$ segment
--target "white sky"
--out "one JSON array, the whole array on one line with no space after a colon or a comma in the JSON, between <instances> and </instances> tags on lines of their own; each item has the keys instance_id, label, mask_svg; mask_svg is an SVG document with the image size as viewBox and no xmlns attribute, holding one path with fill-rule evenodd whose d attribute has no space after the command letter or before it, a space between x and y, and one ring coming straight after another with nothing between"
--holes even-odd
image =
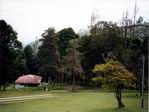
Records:
<instances>
[{"instance_id":1,"label":"white sky","mask_svg":"<svg viewBox=\"0 0 149 112\"><path fill-rule=\"evenodd\" d=\"M37 35L40 39L41 34L49 27L53 27L58 31L62 29L67 27L71 27L77 32L81 29L86 29L90 24L90 20L93 10L96 9L96 13L99 14L99 20L104 20L118 22L121 20L123 12L127 10L129 11L130 15L131 15L134 9L134 7L135 1L137 1L137 7L139 7L139 11L137 15L139 16L143 16L145 20L149 20L149 0L5 0L0 0L0 19L3 19L15 29L18 33L19 40L24 44L28 44L30 42L34 41ZM132 16L129 17L132 18Z\"/></svg>"}]
</instances>

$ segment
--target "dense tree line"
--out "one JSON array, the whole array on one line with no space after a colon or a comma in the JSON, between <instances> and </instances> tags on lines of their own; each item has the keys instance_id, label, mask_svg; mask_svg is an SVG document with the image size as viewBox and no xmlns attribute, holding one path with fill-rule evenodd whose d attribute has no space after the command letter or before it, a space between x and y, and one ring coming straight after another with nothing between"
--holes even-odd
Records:
<instances>
[{"instance_id":1,"label":"dense tree line","mask_svg":"<svg viewBox=\"0 0 149 112\"><path fill-rule=\"evenodd\" d=\"M5 90L6 83L13 82L18 75L19 74L21 74L24 70L24 58L22 48L22 44L17 39L17 34L12 27L3 20L0 20L0 85L3 85L3 90Z\"/></svg>"},{"instance_id":2,"label":"dense tree line","mask_svg":"<svg viewBox=\"0 0 149 112\"><path fill-rule=\"evenodd\" d=\"M125 26L119 26L115 23L109 22L99 21L91 30L91 34L89 35L83 36L81 39L81 46L80 50L82 53L81 61L86 77L87 82L92 84L92 78L95 75L91 72L94 66L99 63L104 63L106 58L109 56L114 56L119 61L125 65L130 71L134 73L138 80L137 81L137 88L140 88L141 83L140 85L142 74L142 55L145 55L145 76L147 80L148 76L148 64L147 66L148 57L147 59L148 54L147 49L148 51L148 38L149 24L147 23L141 23L134 25L136 26L132 25L127 26L127 37L125 37ZM131 33L132 33L131 29L133 28L135 29L132 35ZM147 87L147 81L146 79L145 81L146 89Z\"/></svg>"},{"instance_id":3,"label":"dense tree line","mask_svg":"<svg viewBox=\"0 0 149 112\"><path fill-rule=\"evenodd\" d=\"M106 58L111 56L116 58L120 62L126 66L126 68L135 74L137 78L137 87L139 88L140 84L140 80L139 80L142 75L142 55L145 55L145 74L146 80L148 76L148 39L149 23L142 22L141 20L136 23L135 26L132 24L128 24L129 20L125 20L123 25L118 25L115 23L103 21L100 21L94 26L90 29L90 34L80 37L74 32L72 28L66 28L56 32L54 28L49 28L42 33L42 38L38 41L42 41L42 45L39 46L38 53L34 54L31 46L26 46L23 50L21 42L17 41L17 34L10 25L8 25L4 20L0 20L0 84L3 85L14 82L17 77L23 74L35 74L43 76L43 81L47 82L51 84L60 84L73 85L73 90L75 89L74 85L78 85L90 87L97 87L96 83L92 79L97 75L92 72L95 65L104 63ZM147 80L145 82L147 86Z\"/></svg>"}]
</instances>

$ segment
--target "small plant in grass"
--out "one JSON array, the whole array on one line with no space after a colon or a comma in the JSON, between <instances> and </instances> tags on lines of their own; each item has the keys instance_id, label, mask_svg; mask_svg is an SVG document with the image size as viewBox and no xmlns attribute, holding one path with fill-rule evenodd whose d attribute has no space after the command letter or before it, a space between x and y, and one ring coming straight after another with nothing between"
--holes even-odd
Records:
<instances>
[{"instance_id":1,"label":"small plant in grass","mask_svg":"<svg viewBox=\"0 0 149 112\"><path fill-rule=\"evenodd\" d=\"M95 81L98 81L104 85L104 86L112 89L115 96L118 102L118 106L119 108L121 107L125 107L125 106L122 102L122 89L126 87L132 87L133 85L133 83L136 79L133 74L126 69L120 62L110 59L108 59L107 58L106 63L102 64L99 64L95 65L94 70L93 68L93 73L97 74L98 76L92 79Z\"/></svg>"}]
</instances>

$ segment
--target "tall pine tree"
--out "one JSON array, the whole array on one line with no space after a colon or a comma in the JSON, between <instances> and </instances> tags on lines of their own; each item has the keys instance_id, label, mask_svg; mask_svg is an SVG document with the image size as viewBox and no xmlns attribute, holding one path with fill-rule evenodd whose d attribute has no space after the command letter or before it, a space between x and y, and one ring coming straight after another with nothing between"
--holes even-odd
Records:
<instances>
[{"instance_id":1,"label":"tall pine tree","mask_svg":"<svg viewBox=\"0 0 149 112\"><path fill-rule=\"evenodd\" d=\"M41 67L39 69L40 74L44 75L43 76L43 78L47 83L48 81L52 82L50 81L54 82L55 80L56 75L57 73L59 61L59 58L58 43L57 44L58 40L56 36L55 30L54 28L50 28L46 30L42 35L43 38L40 40L43 42L41 46L39 48L38 57L41 64Z\"/></svg>"}]
</instances>

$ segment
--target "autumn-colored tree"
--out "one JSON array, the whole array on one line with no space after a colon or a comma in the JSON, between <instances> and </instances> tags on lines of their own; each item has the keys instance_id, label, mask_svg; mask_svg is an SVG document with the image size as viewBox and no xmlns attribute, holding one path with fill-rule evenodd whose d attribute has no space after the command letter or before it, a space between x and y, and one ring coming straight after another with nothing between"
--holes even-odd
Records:
<instances>
[{"instance_id":1,"label":"autumn-colored tree","mask_svg":"<svg viewBox=\"0 0 149 112\"><path fill-rule=\"evenodd\" d=\"M104 85L106 86L104 87L108 87L112 89L115 96L118 102L118 106L119 108L121 107L125 107L125 106L122 102L122 89L124 89L126 87L132 87L133 85L133 83L136 79L133 74L126 69L121 63L115 60L109 59L108 60L107 58L106 63L102 64L99 64L95 65L94 70L93 68L93 73L97 74L98 76L92 79L95 81L99 81Z\"/></svg>"},{"instance_id":2,"label":"autumn-colored tree","mask_svg":"<svg viewBox=\"0 0 149 112\"><path fill-rule=\"evenodd\" d=\"M72 87L72 91L75 91L75 79L76 75L78 75L82 70L80 62L80 54L78 50L77 50L79 46L78 45L78 39L73 39L69 41L69 48L66 49L66 53L67 53L65 57L64 56L64 60L65 64L64 65L65 71L69 72L67 73L72 75L72 82L73 80L72 84L73 85Z\"/></svg>"}]
</instances>

